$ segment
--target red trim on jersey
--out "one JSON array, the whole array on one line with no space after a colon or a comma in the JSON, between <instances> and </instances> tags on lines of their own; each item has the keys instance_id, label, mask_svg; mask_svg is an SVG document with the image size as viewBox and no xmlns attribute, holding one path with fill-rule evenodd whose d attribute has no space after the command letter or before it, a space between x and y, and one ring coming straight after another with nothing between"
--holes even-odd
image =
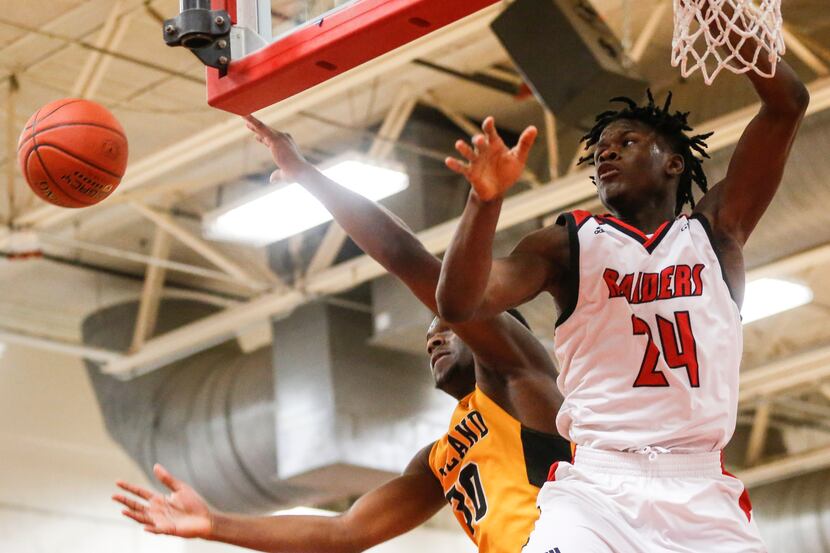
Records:
<instances>
[{"instance_id":1,"label":"red trim on jersey","mask_svg":"<svg viewBox=\"0 0 830 553\"><path fill-rule=\"evenodd\" d=\"M647 236L644 232L637 228L609 214L607 214L602 216L602 220L603 219L622 227L634 233L638 236L644 241L649 240Z\"/></svg>"},{"instance_id":2,"label":"red trim on jersey","mask_svg":"<svg viewBox=\"0 0 830 553\"><path fill-rule=\"evenodd\" d=\"M583 210L574 210L571 212L574 218L577 227L581 226L588 218L592 217L592 214L590 212Z\"/></svg>"},{"instance_id":3,"label":"red trim on jersey","mask_svg":"<svg viewBox=\"0 0 830 553\"><path fill-rule=\"evenodd\" d=\"M655 231L650 238L645 233L633 226L613 216L607 214L595 217L598 222L608 224L639 242L646 249L648 253L652 253L665 236L672 225L674 221L670 220L664 221Z\"/></svg>"},{"instance_id":4,"label":"red trim on jersey","mask_svg":"<svg viewBox=\"0 0 830 553\"><path fill-rule=\"evenodd\" d=\"M549 470L549 471L547 479L548 482L554 482L556 479L556 471L558 467L559 463L559 461L557 461L552 464Z\"/></svg>"},{"instance_id":5,"label":"red trim on jersey","mask_svg":"<svg viewBox=\"0 0 830 553\"><path fill-rule=\"evenodd\" d=\"M748 491L744 485L743 491L739 498L739 506L746 516L748 521L751 522L751 515L752 507L751 502ZM726 476L734 478L740 482L740 480L732 474L727 471L724 466L723 461L723 452L721 452L721 461L722 473Z\"/></svg>"},{"instance_id":6,"label":"red trim on jersey","mask_svg":"<svg viewBox=\"0 0 830 553\"><path fill-rule=\"evenodd\" d=\"M662 234L666 229L669 224L669 221L666 221L660 225L655 231L650 238L647 239L643 246L647 248L657 240Z\"/></svg>"}]
</instances>

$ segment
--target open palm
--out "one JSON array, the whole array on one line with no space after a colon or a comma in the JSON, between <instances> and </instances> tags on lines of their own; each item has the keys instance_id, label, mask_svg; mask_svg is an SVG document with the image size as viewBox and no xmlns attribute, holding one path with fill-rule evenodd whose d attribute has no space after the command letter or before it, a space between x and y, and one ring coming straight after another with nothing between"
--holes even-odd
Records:
<instances>
[{"instance_id":1,"label":"open palm","mask_svg":"<svg viewBox=\"0 0 830 553\"><path fill-rule=\"evenodd\" d=\"M123 481L118 481L117 486L144 501L138 501L134 498L122 495L114 495L112 499L126 507L121 513L143 525L145 530L152 533L173 535L188 538L207 538L211 530L211 512L206 502L188 485L175 478L161 465L156 464L153 469L156 476L172 493L163 495Z\"/></svg>"},{"instance_id":2,"label":"open palm","mask_svg":"<svg viewBox=\"0 0 830 553\"><path fill-rule=\"evenodd\" d=\"M512 148L507 147L496 131L494 117L487 117L481 126L485 134L473 136L472 147L461 139L454 144L459 153L466 159L467 163L452 157L446 159L447 168L465 176L481 199L487 201L501 197L519 178L523 173L529 152L536 138L538 132L536 128L531 126L524 130L517 144Z\"/></svg>"}]
</instances>

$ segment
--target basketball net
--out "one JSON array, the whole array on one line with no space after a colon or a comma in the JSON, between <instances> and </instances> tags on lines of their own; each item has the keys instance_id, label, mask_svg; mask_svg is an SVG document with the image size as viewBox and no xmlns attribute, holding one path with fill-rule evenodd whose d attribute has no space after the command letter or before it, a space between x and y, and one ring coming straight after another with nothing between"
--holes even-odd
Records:
<instances>
[{"instance_id":1,"label":"basketball net","mask_svg":"<svg viewBox=\"0 0 830 553\"><path fill-rule=\"evenodd\" d=\"M674 0L674 29L672 59L672 66L680 66L682 77L688 77L699 68L707 85L711 84L723 68L739 74L752 71L768 78L774 75L778 59L786 51L782 31L781 0L760 0L759 6L752 0ZM764 72L758 65L758 61L764 58L770 63L769 72ZM748 47L752 52L751 57L742 56L738 49ZM706 14L703 7L708 3L709 7ZM713 24L716 29L709 28Z\"/></svg>"}]
</instances>

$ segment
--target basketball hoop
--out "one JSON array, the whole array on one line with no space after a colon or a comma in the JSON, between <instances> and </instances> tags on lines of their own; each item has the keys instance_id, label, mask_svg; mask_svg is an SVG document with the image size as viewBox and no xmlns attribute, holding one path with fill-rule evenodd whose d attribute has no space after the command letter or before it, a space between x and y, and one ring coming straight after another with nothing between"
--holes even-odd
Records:
<instances>
[{"instance_id":1,"label":"basketball hoop","mask_svg":"<svg viewBox=\"0 0 830 553\"><path fill-rule=\"evenodd\" d=\"M687 77L700 68L707 86L711 84L723 68L738 74L753 71L764 77L773 77L779 57L786 51L782 33L781 0L760 0L759 6L752 0L674 0L674 30L672 58L672 66L680 66L682 76ZM747 44L748 39L755 43L751 56L740 55L739 49ZM769 61L770 67L767 73L758 66L758 61L765 58ZM704 14L704 6L708 3L708 10ZM711 28L713 23L717 31Z\"/></svg>"}]
</instances>

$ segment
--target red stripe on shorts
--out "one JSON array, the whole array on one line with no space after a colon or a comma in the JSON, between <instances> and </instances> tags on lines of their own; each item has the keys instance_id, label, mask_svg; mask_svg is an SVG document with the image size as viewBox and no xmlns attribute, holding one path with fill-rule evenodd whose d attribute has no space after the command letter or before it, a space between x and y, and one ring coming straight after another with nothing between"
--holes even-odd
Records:
<instances>
[{"instance_id":1,"label":"red stripe on shorts","mask_svg":"<svg viewBox=\"0 0 830 553\"><path fill-rule=\"evenodd\" d=\"M751 512L752 508L751 501L748 492L745 485L741 494L739 498L739 506L746 516L749 522L751 520ZM732 474L728 472L725 468L723 464L723 454L721 451L721 459L722 473L729 477L734 478L740 482L740 480Z\"/></svg>"},{"instance_id":2,"label":"red stripe on shorts","mask_svg":"<svg viewBox=\"0 0 830 553\"><path fill-rule=\"evenodd\" d=\"M549 470L547 481L552 482L556 480L556 476L555 476L559 463L559 461L557 461L552 464Z\"/></svg>"}]
</instances>

